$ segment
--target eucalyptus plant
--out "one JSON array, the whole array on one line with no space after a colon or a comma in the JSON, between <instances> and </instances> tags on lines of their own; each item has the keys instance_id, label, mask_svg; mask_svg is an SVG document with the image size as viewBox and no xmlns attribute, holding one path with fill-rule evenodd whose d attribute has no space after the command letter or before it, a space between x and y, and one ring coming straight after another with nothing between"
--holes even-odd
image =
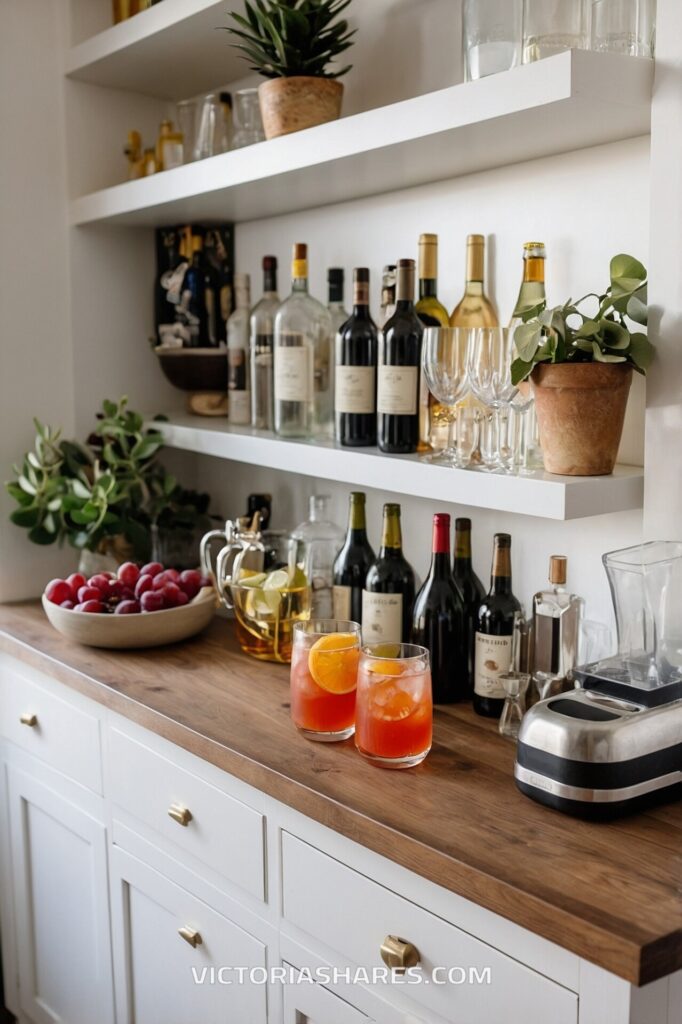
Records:
<instances>
[{"instance_id":1,"label":"eucalyptus plant","mask_svg":"<svg viewBox=\"0 0 682 1024\"><path fill-rule=\"evenodd\" d=\"M151 548L151 528L155 523L168 528L183 528L195 524L205 525L209 496L184 490L156 459L164 438L157 429L145 428L142 415L127 408L126 397L116 402L105 400L97 424L85 445L63 438L61 431L34 420L36 435L33 449L24 456L21 466L14 466L15 479L5 485L18 506L10 515L11 522L26 529L31 542L46 545L66 540L78 549L99 550L108 538L123 536L133 547L138 558L147 558Z\"/></svg>"},{"instance_id":2,"label":"eucalyptus plant","mask_svg":"<svg viewBox=\"0 0 682 1024\"><path fill-rule=\"evenodd\" d=\"M244 0L245 15L229 12L237 27L229 26L228 30L240 40L233 45L250 64L250 69L268 78L307 76L335 79L347 73L353 65L336 70L328 66L343 52L353 45L352 40L356 30L349 30L348 22L339 16L350 4L352 0Z\"/></svg>"},{"instance_id":3,"label":"eucalyptus plant","mask_svg":"<svg viewBox=\"0 0 682 1024\"><path fill-rule=\"evenodd\" d=\"M535 366L541 363L627 363L644 376L653 358L654 349L644 332L630 329L630 325L647 326L647 271L640 261L626 254L618 254L610 261L610 285L603 294L590 293L575 301L570 299L563 305L549 308L543 303L517 312L523 321L514 332L515 359L512 364L512 383L517 384L529 377ZM591 312L583 312L579 307L591 302Z\"/></svg>"}]
</instances>

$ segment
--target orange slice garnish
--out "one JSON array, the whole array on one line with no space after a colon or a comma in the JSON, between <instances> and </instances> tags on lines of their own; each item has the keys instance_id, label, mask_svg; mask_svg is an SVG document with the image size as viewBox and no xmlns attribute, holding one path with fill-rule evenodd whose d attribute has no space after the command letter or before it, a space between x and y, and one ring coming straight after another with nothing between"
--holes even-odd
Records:
<instances>
[{"instance_id":1,"label":"orange slice garnish","mask_svg":"<svg viewBox=\"0 0 682 1024\"><path fill-rule=\"evenodd\" d=\"M359 658L359 647L357 635L349 633L331 633L320 637L310 649L308 660L309 671L315 683L327 692L337 694L348 694L356 689Z\"/></svg>"},{"instance_id":2,"label":"orange slice garnish","mask_svg":"<svg viewBox=\"0 0 682 1024\"><path fill-rule=\"evenodd\" d=\"M374 673L389 676L398 676L403 674L404 666L400 660L390 660L379 659L368 661L367 666L368 670Z\"/></svg>"}]
</instances>

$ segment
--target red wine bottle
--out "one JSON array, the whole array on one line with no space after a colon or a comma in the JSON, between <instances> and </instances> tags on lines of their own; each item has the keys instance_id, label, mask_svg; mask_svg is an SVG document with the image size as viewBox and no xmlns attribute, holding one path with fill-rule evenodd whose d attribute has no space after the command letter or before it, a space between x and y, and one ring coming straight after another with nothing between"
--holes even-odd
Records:
<instances>
[{"instance_id":1,"label":"red wine bottle","mask_svg":"<svg viewBox=\"0 0 682 1024\"><path fill-rule=\"evenodd\" d=\"M473 694L474 682L474 660L475 638L478 610L485 596L485 591L481 582L473 570L471 547L471 519L458 517L455 521L455 547L453 567L453 576L463 602L464 614L464 644L466 652L467 674L467 686L469 698Z\"/></svg>"},{"instance_id":2,"label":"red wine bottle","mask_svg":"<svg viewBox=\"0 0 682 1024\"><path fill-rule=\"evenodd\" d=\"M362 595L368 571L376 556L367 538L365 508L366 494L357 491L350 494L350 505L348 529L344 543L335 560L333 568L333 617L337 619L362 623Z\"/></svg>"},{"instance_id":3,"label":"red wine bottle","mask_svg":"<svg viewBox=\"0 0 682 1024\"><path fill-rule=\"evenodd\" d=\"M433 695L435 703L451 703L468 698L467 671L467 652L464 640L464 608L462 598L452 575L450 556L450 515L445 513L436 513L433 517L432 559L429 573L415 600L413 613L412 642L428 648L430 655Z\"/></svg>"},{"instance_id":4,"label":"red wine bottle","mask_svg":"<svg viewBox=\"0 0 682 1024\"><path fill-rule=\"evenodd\" d=\"M408 642L411 633L412 617L415 589L415 578L413 570L403 555L399 504L384 504L382 541L379 555L368 571L363 593L362 610L363 642Z\"/></svg>"},{"instance_id":5,"label":"red wine bottle","mask_svg":"<svg viewBox=\"0 0 682 1024\"><path fill-rule=\"evenodd\" d=\"M376 397L376 375L378 332L369 312L369 269L357 267L354 271L354 303L352 315L339 329L336 341L335 396L335 427L336 439L344 446L358 447L375 445L377 436Z\"/></svg>"},{"instance_id":6,"label":"red wine bottle","mask_svg":"<svg viewBox=\"0 0 682 1024\"><path fill-rule=\"evenodd\" d=\"M500 717L506 695L498 677L511 669L513 635L515 618L522 608L512 591L511 566L511 538L509 534L495 534L490 590L478 609L475 639L475 669L473 706L476 713L489 717Z\"/></svg>"},{"instance_id":7,"label":"red wine bottle","mask_svg":"<svg viewBox=\"0 0 682 1024\"><path fill-rule=\"evenodd\" d=\"M410 453L416 451L419 439L419 400L422 338L424 328L414 308L415 264L413 260L402 259L398 263L396 298L396 311L383 327L380 345L377 397L378 429L378 444L381 451L389 453Z\"/></svg>"}]
</instances>

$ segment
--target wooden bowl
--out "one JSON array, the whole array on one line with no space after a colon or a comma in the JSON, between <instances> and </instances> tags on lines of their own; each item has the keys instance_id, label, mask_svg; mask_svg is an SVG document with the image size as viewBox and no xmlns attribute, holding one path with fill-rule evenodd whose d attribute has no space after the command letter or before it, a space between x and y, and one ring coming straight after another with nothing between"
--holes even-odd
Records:
<instances>
[{"instance_id":1,"label":"wooden bowl","mask_svg":"<svg viewBox=\"0 0 682 1024\"><path fill-rule=\"evenodd\" d=\"M182 348L174 349L157 346L155 350L164 374L171 384L177 388L190 392L227 392L227 355L226 348L204 348L190 349Z\"/></svg>"},{"instance_id":2,"label":"wooden bowl","mask_svg":"<svg viewBox=\"0 0 682 1024\"><path fill-rule=\"evenodd\" d=\"M205 628L213 618L217 605L216 593L212 587L204 587L191 602L181 607L154 612L120 615L105 613L87 613L63 608L42 597L43 608L51 624L69 640L88 646L107 648L139 648L154 647L181 641L193 636Z\"/></svg>"}]
</instances>

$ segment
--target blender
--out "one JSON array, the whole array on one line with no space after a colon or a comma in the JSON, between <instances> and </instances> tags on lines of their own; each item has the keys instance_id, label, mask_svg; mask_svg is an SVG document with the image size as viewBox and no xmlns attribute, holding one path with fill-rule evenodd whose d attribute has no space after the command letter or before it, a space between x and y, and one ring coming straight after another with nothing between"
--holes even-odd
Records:
<instances>
[{"instance_id":1,"label":"blender","mask_svg":"<svg viewBox=\"0 0 682 1024\"><path fill-rule=\"evenodd\" d=\"M514 777L520 790L535 800L568 813L595 818L605 818L636 809L654 801L682 796L682 748L682 543L656 541L605 554L602 559L607 575L616 616L618 654L574 669L575 690L552 697L533 706L524 717L520 728Z\"/></svg>"}]
</instances>

